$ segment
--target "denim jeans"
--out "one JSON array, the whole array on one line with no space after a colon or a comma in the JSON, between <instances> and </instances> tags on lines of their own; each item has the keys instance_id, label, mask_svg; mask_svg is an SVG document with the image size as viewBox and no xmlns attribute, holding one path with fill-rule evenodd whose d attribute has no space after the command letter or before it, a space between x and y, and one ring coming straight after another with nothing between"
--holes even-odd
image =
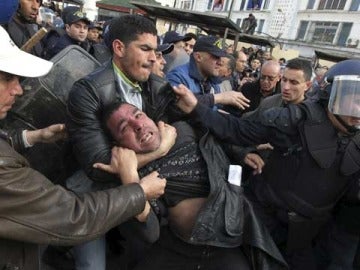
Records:
<instances>
[{"instance_id":1,"label":"denim jeans","mask_svg":"<svg viewBox=\"0 0 360 270\"><path fill-rule=\"evenodd\" d=\"M76 270L106 270L106 243L105 234L99 238L73 247L72 251L75 263ZM67 188L75 192L76 193L80 194L92 191L92 182L86 175L83 171L77 171L72 176L67 179L66 184Z\"/></svg>"},{"instance_id":2,"label":"denim jeans","mask_svg":"<svg viewBox=\"0 0 360 270\"><path fill-rule=\"evenodd\" d=\"M72 251L75 261L76 270L106 270L106 243L105 236L102 237L80 245L73 247Z\"/></svg>"}]
</instances>

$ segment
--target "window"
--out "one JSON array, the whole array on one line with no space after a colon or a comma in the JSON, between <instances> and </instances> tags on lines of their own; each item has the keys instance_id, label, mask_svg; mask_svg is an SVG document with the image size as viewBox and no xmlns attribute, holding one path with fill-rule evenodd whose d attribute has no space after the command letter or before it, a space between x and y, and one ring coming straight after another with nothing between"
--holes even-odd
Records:
<instances>
[{"instance_id":1,"label":"window","mask_svg":"<svg viewBox=\"0 0 360 270\"><path fill-rule=\"evenodd\" d=\"M223 10L224 4L224 0L214 0L213 8L212 9L213 11L217 11L218 12Z\"/></svg>"},{"instance_id":2,"label":"window","mask_svg":"<svg viewBox=\"0 0 360 270\"><path fill-rule=\"evenodd\" d=\"M305 39L305 35L308 27L309 21L302 21L301 20L300 25L297 36L297 38L295 39L299 40L303 40Z\"/></svg>"},{"instance_id":3,"label":"window","mask_svg":"<svg viewBox=\"0 0 360 270\"><path fill-rule=\"evenodd\" d=\"M247 9L250 10L254 10L252 9L258 10L260 9L262 2L261 0L249 0L248 2Z\"/></svg>"},{"instance_id":4,"label":"window","mask_svg":"<svg viewBox=\"0 0 360 270\"><path fill-rule=\"evenodd\" d=\"M207 6L208 10L212 10L211 9L213 2L212 0L209 0L208 4L208 8Z\"/></svg>"},{"instance_id":5,"label":"window","mask_svg":"<svg viewBox=\"0 0 360 270\"><path fill-rule=\"evenodd\" d=\"M338 37L337 45L342 46L346 46L346 43L348 39L353 23L342 23L342 28L339 34L339 39Z\"/></svg>"},{"instance_id":6,"label":"window","mask_svg":"<svg viewBox=\"0 0 360 270\"><path fill-rule=\"evenodd\" d=\"M334 41L335 35L337 31L339 24L340 23L328 22L314 22L313 25L313 33L310 33L309 40L314 42L327 43L332 44Z\"/></svg>"},{"instance_id":7,"label":"window","mask_svg":"<svg viewBox=\"0 0 360 270\"><path fill-rule=\"evenodd\" d=\"M270 0L265 0L262 2L264 2L263 6L263 10L265 10L269 9Z\"/></svg>"},{"instance_id":8,"label":"window","mask_svg":"<svg viewBox=\"0 0 360 270\"><path fill-rule=\"evenodd\" d=\"M240 6L240 10L244 10L246 0L242 0Z\"/></svg>"},{"instance_id":9,"label":"window","mask_svg":"<svg viewBox=\"0 0 360 270\"><path fill-rule=\"evenodd\" d=\"M229 11L231 6L231 2L233 2L231 0L229 1L224 0L225 4L224 3L225 9L223 10L228 11Z\"/></svg>"},{"instance_id":10,"label":"window","mask_svg":"<svg viewBox=\"0 0 360 270\"><path fill-rule=\"evenodd\" d=\"M309 0L307 6L306 10L307 9L313 9L314 8L315 0Z\"/></svg>"},{"instance_id":11,"label":"window","mask_svg":"<svg viewBox=\"0 0 360 270\"><path fill-rule=\"evenodd\" d=\"M346 0L320 0L320 1L318 9L321 10L326 10L330 9L337 10L343 10L345 6L346 2Z\"/></svg>"},{"instance_id":12,"label":"window","mask_svg":"<svg viewBox=\"0 0 360 270\"><path fill-rule=\"evenodd\" d=\"M184 0L180 2L180 8L186 10L190 10L191 8L191 0Z\"/></svg>"},{"instance_id":13,"label":"window","mask_svg":"<svg viewBox=\"0 0 360 270\"><path fill-rule=\"evenodd\" d=\"M357 11L359 10L359 6L360 0L352 0L351 6L350 7L350 11Z\"/></svg>"},{"instance_id":14,"label":"window","mask_svg":"<svg viewBox=\"0 0 360 270\"><path fill-rule=\"evenodd\" d=\"M263 32L263 28L265 20L264 19L260 19L259 21L258 19L258 24L256 32L260 33Z\"/></svg>"}]
</instances>

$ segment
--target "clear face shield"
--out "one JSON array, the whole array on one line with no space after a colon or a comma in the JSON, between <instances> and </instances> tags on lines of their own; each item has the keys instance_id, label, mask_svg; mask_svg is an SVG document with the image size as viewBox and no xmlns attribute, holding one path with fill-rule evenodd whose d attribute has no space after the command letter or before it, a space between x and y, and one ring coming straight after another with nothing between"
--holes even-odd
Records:
<instances>
[{"instance_id":1,"label":"clear face shield","mask_svg":"<svg viewBox=\"0 0 360 270\"><path fill-rule=\"evenodd\" d=\"M335 76L333 79L330 97L329 101L328 106L329 111L333 114L341 116L346 116L360 118L360 75L341 75L339 76Z\"/></svg>"}]
</instances>

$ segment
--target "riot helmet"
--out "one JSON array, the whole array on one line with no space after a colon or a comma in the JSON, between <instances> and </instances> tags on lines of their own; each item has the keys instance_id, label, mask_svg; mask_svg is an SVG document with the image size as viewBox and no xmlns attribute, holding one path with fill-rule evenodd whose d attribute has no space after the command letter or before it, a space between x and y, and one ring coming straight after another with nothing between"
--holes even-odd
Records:
<instances>
[{"instance_id":1,"label":"riot helmet","mask_svg":"<svg viewBox=\"0 0 360 270\"><path fill-rule=\"evenodd\" d=\"M352 127L348 123L344 123L343 117L360 118L360 60L352 59L354 60L346 60L336 64L325 73L322 83L320 85L321 89L328 98L328 111L334 114L341 124L345 126L350 131L354 131ZM360 129L360 123L353 126Z\"/></svg>"}]
</instances>

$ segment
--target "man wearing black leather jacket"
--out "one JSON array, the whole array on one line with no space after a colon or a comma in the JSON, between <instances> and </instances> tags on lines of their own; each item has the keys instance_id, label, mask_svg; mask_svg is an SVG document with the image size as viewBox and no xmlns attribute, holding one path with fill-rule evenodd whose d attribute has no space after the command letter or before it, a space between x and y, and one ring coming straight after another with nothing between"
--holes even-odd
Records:
<instances>
[{"instance_id":1,"label":"man wearing black leather jacket","mask_svg":"<svg viewBox=\"0 0 360 270\"><path fill-rule=\"evenodd\" d=\"M160 78L149 80L152 68L156 59L155 52L157 48L157 31L154 24L147 18L137 15L126 15L111 21L108 31L105 35L106 43L112 52L112 59L86 77L76 82L69 94L68 103L68 115L66 124L74 153L81 167L91 181L92 190L104 189L104 187L121 185L121 182L115 175L103 172L93 167L95 162L109 163L111 155L111 143L101 121L104 107L117 100L126 101L148 111L154 117L163 115L162 108L168 105L161 103L163 95L173 94L171 90L166 88L166 82ZM163 141L160 147L156 152L139 156L139 167L149 161L164 155L175 140L169 137ZM93 260L101 252L96 251L89 257ZM106 266L102 262L102 267L96 266L95 269L99 270ZM127 233L131 239L134 233ZM123 234L127 228L122 228Z\"/></svg>"},{"instance_id":2,"label":"man wearing black leather jacket","mask_svg":"<svg viewBox=\"0 0 360 270\"><path fill-rule=\"evenodd\" d=\"M253 122L219 114L211 111L197 102L196 98L188 91L180 87L174 89L179 97L178 105L184 112L191 113L194 122L210 129L217 137L230 143L248 145L259 143L270 142L274 148L268 163L263 172L263 181L252 181L250 190L263 216L263 220L267 225L279 246L284 246L284 253L291 269L317 269L312 247L312 242L328 219L335 205L358 179L360 175L360 150L358 142L360 134L357 128L360 123L359 82L359 67L359 60L349 60L338 63L329 70L329 80L324 82L325 90L318 90L324 95L328 95L324 102L311 102L305 101L298 105L289 105L283 108L275 108L268 111L264 114L260 122ZM348 76L332 75L332 70L337 68L346 70Z\"/></svg>"}]
</instances>

